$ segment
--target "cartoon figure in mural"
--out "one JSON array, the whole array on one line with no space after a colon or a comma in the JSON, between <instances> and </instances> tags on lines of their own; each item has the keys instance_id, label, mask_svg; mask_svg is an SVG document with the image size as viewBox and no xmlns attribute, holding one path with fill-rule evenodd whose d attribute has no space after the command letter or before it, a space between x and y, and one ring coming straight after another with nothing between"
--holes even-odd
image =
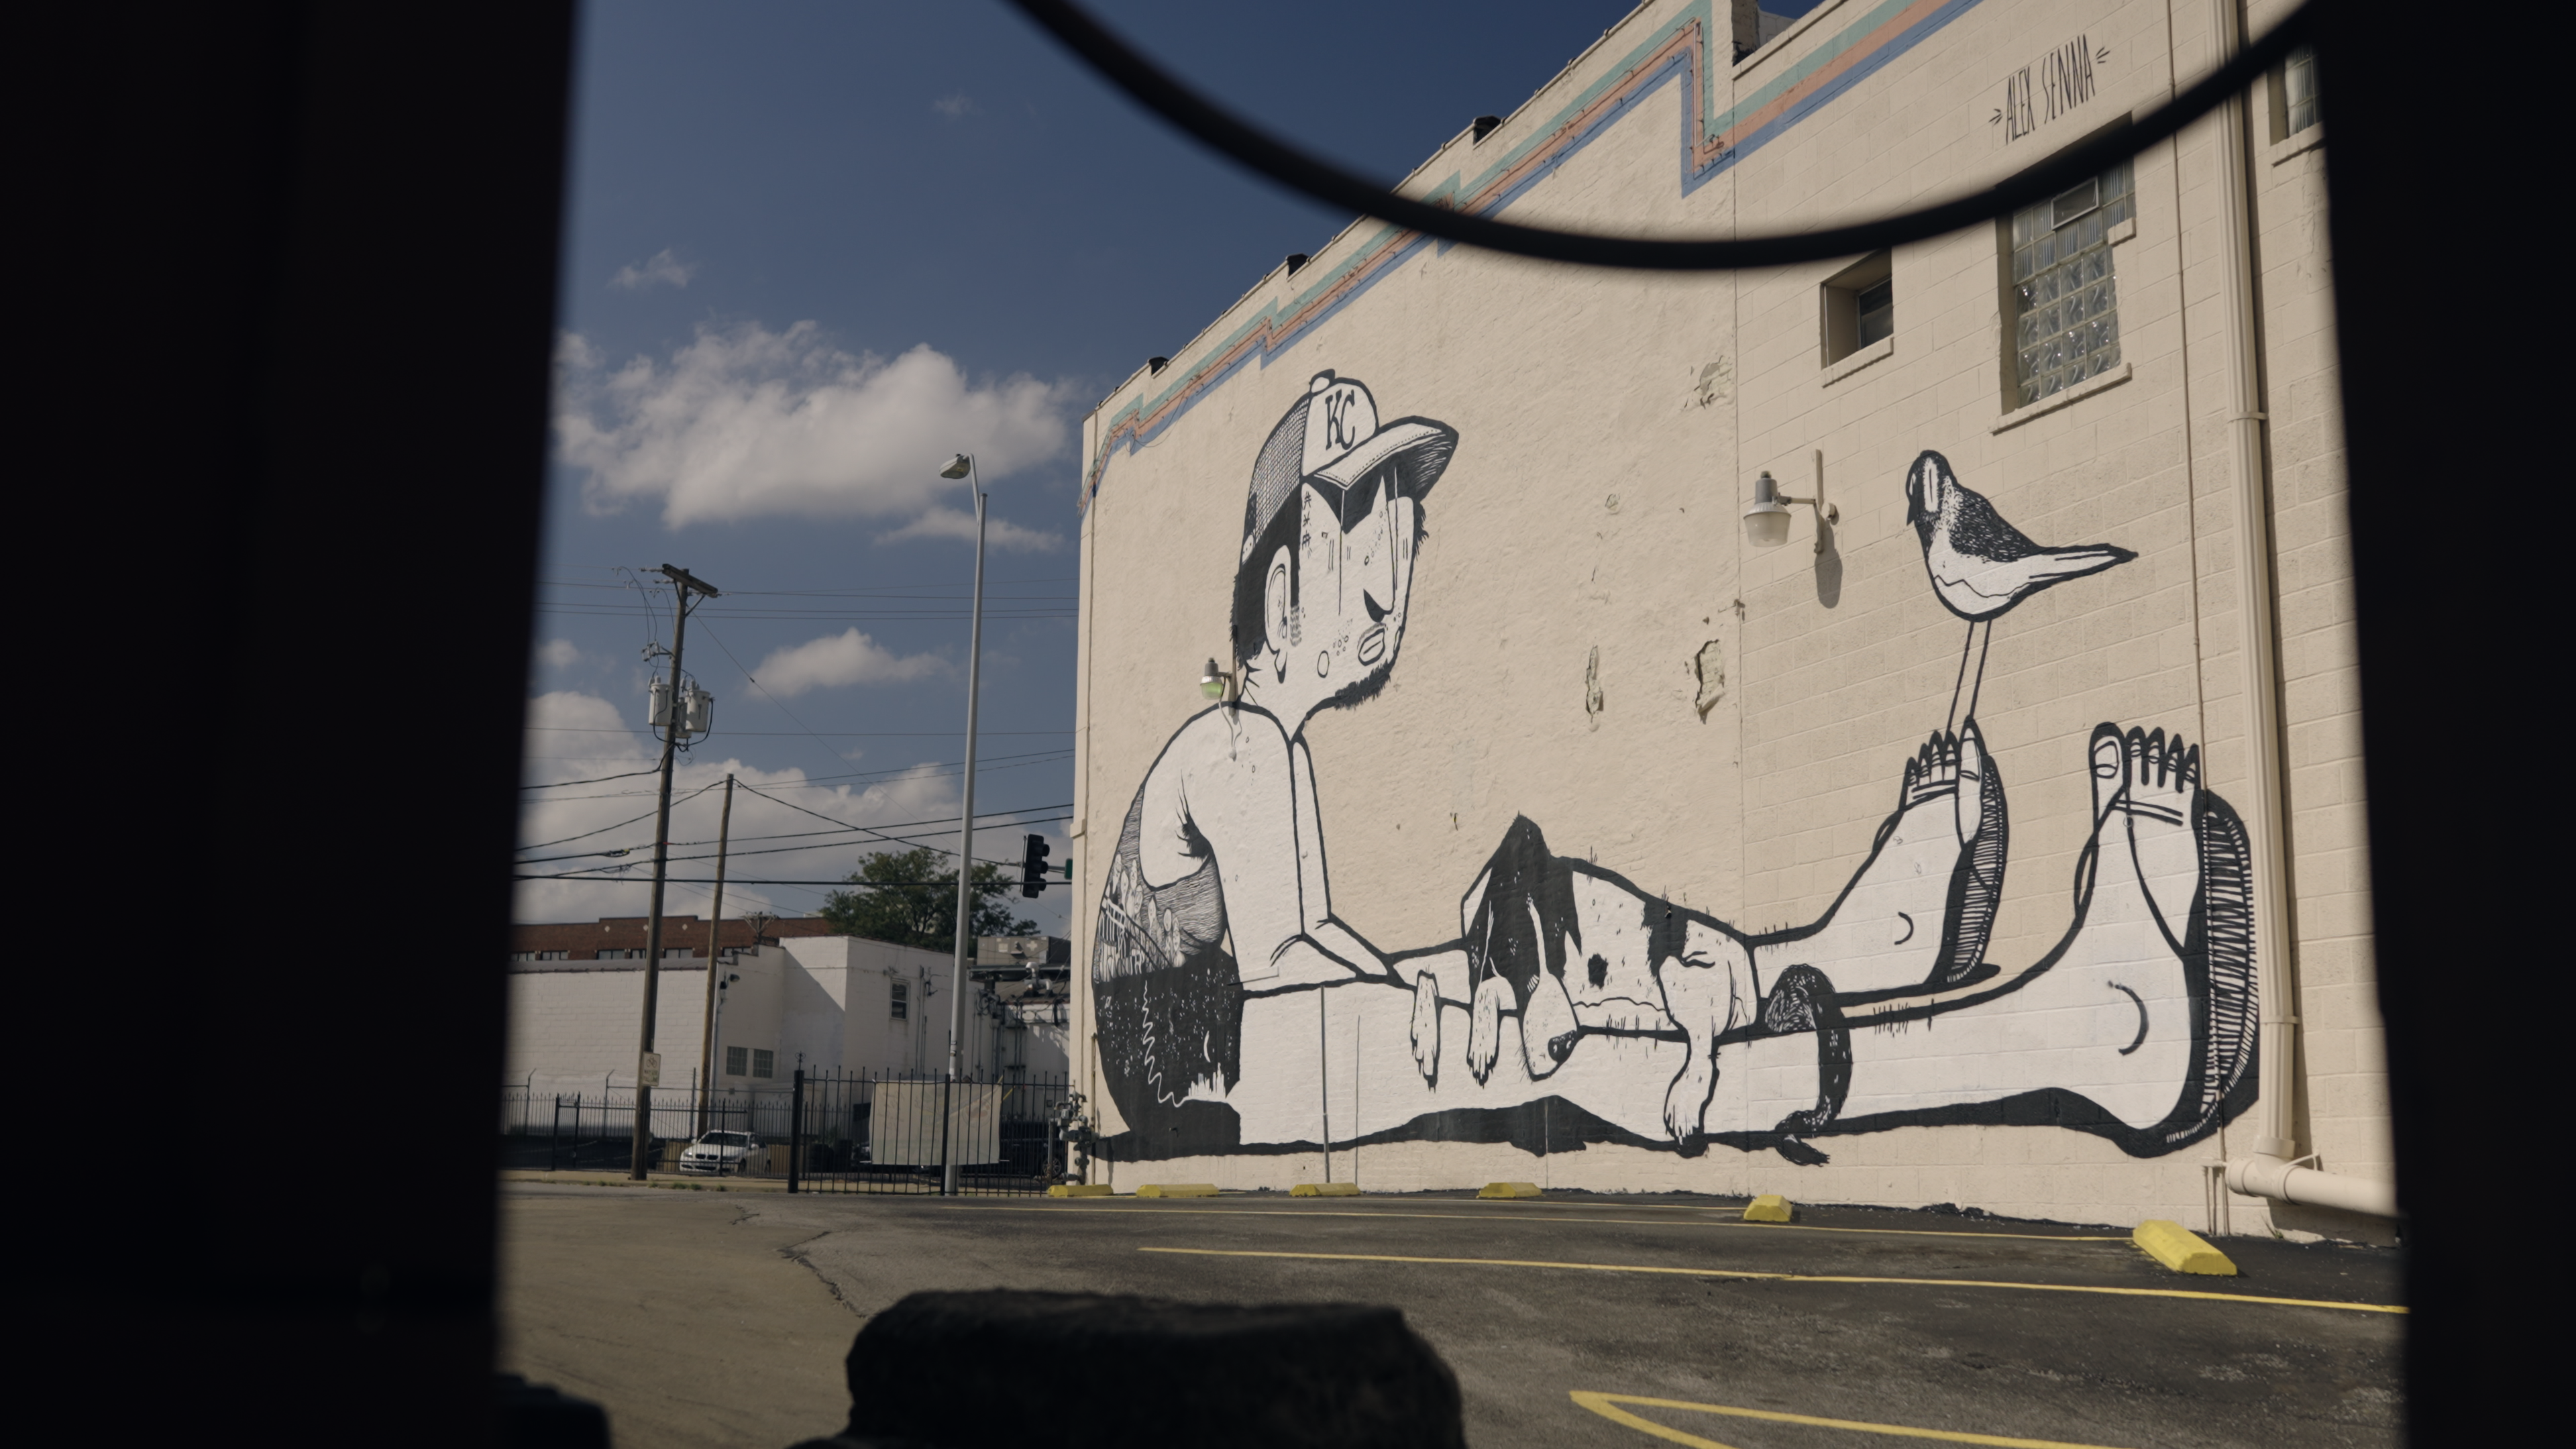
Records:
<instances>
[{"instance_id":1,"label":"cartoon figure in mural","mask_svg":"<svg viewBox=\"0 0 2576 1449\"><path fill-rule=\"evenodd\" d=\"M1385 976L1384 958L1331 914L1313 769L1302 728L1317 711L1367 700L1384 684L1401 647L1426 496L1449 464L1458 436L1446 425L1415 417L1381 425L1368 388L1324 372L1270 433L1254 464L1233 599L1234 656L1242 672L1239 700L1215 706L1184 723L1150 769L1123 823L1105 884L1092 964L1101 1059L1122 1115L1140 1129L1197 1101L1221 1100L1241 1077L1243 1008L1247 996Z\"/></svg>"},{"instance_id":2,"label":"cartoon figure in mural","mask_svg":"<svg viewBox=\"0 0 2576 1449\"><path fill-rule=\"evenodd\" d=\"M1902 765L1896 804L1847 887L1813 924L1754 934L1642 891L1615 872L1549 852L1538 825L1517 819L1462 901L1462 938L1425 949L1383 952L1332 914L1307 719L1378 693L1401 645L1427 494L1459 446L1454 430L1419 417L1381 426L1367 388L1325 372L1269 435L1254 465L1232 613L1242 698L1193 717L1164 748L1127 813L1103 895L1092 970L1102 1069L1139 1155L1301 1149L1334 1137L1316 1103L1327 1040L1408 1053L1410 1070L1371 1073L1373 1141L1428 1136L1500 1137L1515 1109L1546 1099L1573 1107L1575 1135L1698 1150L1713 1141L1821 1163L1814 1137L1939 1122L2048 1123L2097 1133L2142 1156L2203 1137L2251 1100L2253 950L2242 825L2200 782L2198 750L2158 732L2099 727L2092 740L2093 831L2079 859L2069 926L2053 950L2014 970L1985 960L2007 859L2005 795L1973 714L1990 621L2035 592L2133 558L2107 544L2052 550L2030 543L1931 452L1909 467L1905 489L1936 594L1971 626L1951 721ZM1756 1071L1711 1122L1723 1055Z\"/></svg>"}]
</instances>

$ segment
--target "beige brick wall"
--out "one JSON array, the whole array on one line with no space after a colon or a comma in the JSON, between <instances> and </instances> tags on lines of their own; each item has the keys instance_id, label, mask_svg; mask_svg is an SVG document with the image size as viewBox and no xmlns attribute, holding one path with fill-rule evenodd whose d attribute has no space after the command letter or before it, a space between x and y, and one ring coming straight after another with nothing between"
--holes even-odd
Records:
<instances>
[{"instance_id":1,"label":"beige brick wall","mask_svg":"<svg viewBox=\"0 0 2576 1449\"><path fill-rule=\"evenodd\" d=\"M2135 235L2114 246L2125 379L2009 421L1996 230L1984 226L1896 249L1893 354L1842 376L1820 365L1818 286L1844 262L1687 277L1573 269L1439 247L1417 249L1312 325L1204 384L1191 376L1374 252L1386 228L1357 222L1293 276L1275 272L1154 376L1131 377L1085 424L1086 461L1101 481L1083 524L1083 618L1078 690L1076 963L1093 960L1093 915L1127 806L1199 699L1199 661L1229 658L1228 614L1252 457L1320 368L1367 384L1384 418L1423 414L1458 431L1457 455L1431 495L1399 660L1378 698L1306 722L1334 916L1383 952L1432 947L1460 936L1462 900L1515 815L1538 823L1551 849L1752 934L1815 921L1851 880L1896 801L1902 765L1945 720L1968 628L1933 598L1902 481L1925 448L2041 544L2118 544L2136 560L2032 596L1992 626L1977 717L2010 800L2010 863L1987 960L2014 967L2050 953L2070 926L2070 886L2094 833L2086 744L2097 723L2162 729L2203 746L2208 789L2242 803L2249 766L2243 682L2216 125L2203 122L2137 156ZM1509 205L1511 219L1689 234L1768 232L1893 210L1985 186L2128 112L2152 109L2209 64L2208 16L2197 6L1984 0L1693 190L1681 184L1686 80L1653 88ZM2255 162L2296 943L2259 942L2261 970L2297 970L2298 1136L2333 1172L2386 1173L2386 1102L2371 977L2351 607L2319 150L2280 154L2258 105ZM2152 1157L2064 1127L1953 1124L1817 1136L1831 1162L1797 1167L1770 1146L1677 1151L1651 1131L1541 1156L1509 1142L1380 1140L1357 1149L1364 1184L1425 1187L1529 1177L1602 1190L1785 1191L1808 1200L1972 1204L2002 1213L2092 1221L2202 1217L2203 1170L2253 1127L2252 1122ZM1551 1092L1405 1080L1406 992L1356 984L1323 1011L1322 1045L1248 1047L1241 1087L1197 1093L1242 1109L1247 1148L1157 1165L1154 1175L1253 1186L1320 1177L1322 1110L1372 1119L1422 1106L1502 1112ZM1646 4L1482 143L1458 137L1406 183L1420 193L1476 178L1550 130L1705 8ZM1679 1045L1583 1040L1552 1085L1607 1120L1653 1126ZM1724 115L1902 8L1842 0L1739 65L1713 62L1711 112ZM2007 74L2081 35L2096 55L2092 97L2016 140L1994 118ZM1749 549L1737 520L1759 471L1810 495L1819 461L1841 521L1822 560L1804 508L1784 548ZM1723 1049L1707 1130L1748 1128L1771 1090L1745 1047ZM1251 1139L1272 1090L1318 1097L1316 1131ZM1077 1062L1110 1130L1126 1123L1089 1050ZM1697 663L1712 646L1726 685L1703 714ZM1186 395L1140 448L1117 429ZM1092 1042L1101 1024L1085 996L1076 1034ZM2237 1202L2237 1229L2265 1221L2260 1203ZM2023 1083L1996 1060L1994 1098ZM1815 1071L1789 1051L1780 1081Z\"/></svg>"}]
</instances>

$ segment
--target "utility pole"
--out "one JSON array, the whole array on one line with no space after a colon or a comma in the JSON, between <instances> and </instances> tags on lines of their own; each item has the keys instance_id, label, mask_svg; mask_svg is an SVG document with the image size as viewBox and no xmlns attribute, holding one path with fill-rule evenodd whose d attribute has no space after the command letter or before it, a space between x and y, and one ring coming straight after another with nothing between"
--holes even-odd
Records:
<instances>
[{"instance_id":1,"label":"utility pole","mask_svg":"<svg viewBox=\"0 0 2576 1449\"><path fill-rule=\"evenodd\" d=\"M942 1137L943 1194L956 1195L959 1187L959 1173L953 1150L955 1087L961 1075L967 965L973 946L973 858L972 853L979 688L981 608L987 499L971 456L960 453L940 473L948 479L967 478L975 498L977 532L970 631L969 682L959 861L958 902L947 1079Z\"/></svg>"},{"instance_id":2,"label":"utility pole","mask_svg":"<svg viewBox=\"0 0 2576 1449\"><path fill-rule=\"evenodd\" d=\"M720 817L718 864L716 868L713 914L705 1004L703 1014L700 1080L702 1088L696 1125L696 1134L702 1136L709 1129L707 1104L711 1101L717 984L722 975L721 950L721 931L729 834L730 809L734 793L735 775L728 773Z\"/></svg>"},{"instance_id":3,"label":"utility pole","mask_svg":"<svg viewBox=\"0 0 2576 1449\"><path fill-rule=\"evenodd\" d=\"M650 898L634 1127L632 1140L630 1179L639 1182L647 1179L652 1085L659 1072L654 1047L669 841L671 794L677 742L687 729L682 673L685 626L692 591L710 599L720 592L679 568L665 563L660 570L676 586L675 631L660 761L654 862Z\"/></svg>"}]
</instances>

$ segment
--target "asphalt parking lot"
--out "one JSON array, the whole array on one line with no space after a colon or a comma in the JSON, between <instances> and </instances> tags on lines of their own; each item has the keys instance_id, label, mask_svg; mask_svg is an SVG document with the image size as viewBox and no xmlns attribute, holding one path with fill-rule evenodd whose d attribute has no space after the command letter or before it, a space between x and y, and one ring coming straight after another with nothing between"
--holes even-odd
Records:
<instances>
[{"instance_id":1,"label":"asphalt parking lot","mask_svg":"<svg viewBox=\"0 0 2576 1449\"><path fill-rule=\"evenodd\" d=\"M1465 1193L1312 1200L1265 1194L1168 1201L790 1196L504 1184L503 1366L606 1404L618 1446L783 1444L836 1428L848 1408L839 1363L861 1320L915 1289L1009 1287L1145 1294L1200 1301L1363 1301L1397 1305L1458 1372L1475 1446L1718 1444L1744 1449L1889 1443L1888 1431L1934 1431L1951 1442L2132 1446L2393 1445L2401 1439L2399 1264L2388 1250L2227 1238L2242 1277L2180 1277L2157 1266L2117 1231L1978 1221L1930 1213L1802 1208L1794 1225L1752 1225L1707 1199L1563 1196L1537 1202L1478 1202Z\"/></svg>"}]
</instances>

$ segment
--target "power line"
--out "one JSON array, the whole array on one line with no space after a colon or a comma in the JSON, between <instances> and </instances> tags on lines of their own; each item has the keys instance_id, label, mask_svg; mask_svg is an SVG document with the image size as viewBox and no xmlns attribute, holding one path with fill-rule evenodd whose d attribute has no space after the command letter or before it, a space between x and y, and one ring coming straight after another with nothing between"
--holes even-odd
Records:
<instances>
[{"instance_id":1,"label":"power line","mask_svg":"<svg viewBox=\"0 0 2576 1449\"><path fill-rule=\"evenodd\" d=\"M841 849L855 842L840 840L816 840L805 844L749 850L733 849L726 853L734 857L817 850ZM650 847L650 843L613 850L579 853L559 856L526 858L517 863L523 865L592 858L620 858ZM1070 816L1047 819L1020 820L1009 823L1028 825L1052 823ZM669 856L673 861L717 859L717 855ZM979 857L979 862L1000 865L1017 865L1016 861L984 861ZM848 827L843 833L856 833L865 827ZM899 837L882 836L889 841Z\"/></svg>"},{"instance_id":2,"label":"power line","mask_svg":"<svg viewBox=\"0 0 2576 1449\"><path fill-rule=\"evenodd\" d=\"M521 790L547 789L594 783L598 783L655 774L656 770L648 769L623 774L521 786Z\"/></svg>"}]
</instances>

